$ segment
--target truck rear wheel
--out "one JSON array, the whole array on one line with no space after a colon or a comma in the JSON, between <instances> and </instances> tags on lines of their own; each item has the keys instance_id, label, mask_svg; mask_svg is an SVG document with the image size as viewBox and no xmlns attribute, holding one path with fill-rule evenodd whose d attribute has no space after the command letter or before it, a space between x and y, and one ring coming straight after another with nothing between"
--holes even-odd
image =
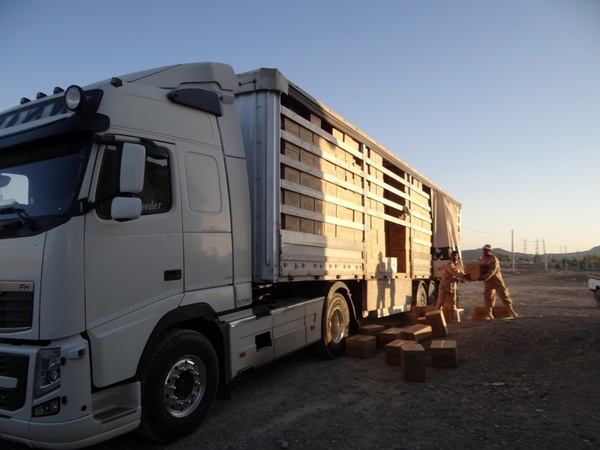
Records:
<instances>
[{"instance_id":1,"label":"truck rear wheel","mask_svg":"<svg viewBox=\"0 0 600 450\"><path fill-rule=\"evenodd\" d=\"M428 302L428 291L425 282L420 281L415 291L413 299L413 305L421 307L427 306Z\"/></svg>"},{"instance_id":2,"label":"truck rear wheel","mask_svg":"<svg viewBox=\"0 0 600 450\"><path fill-rule=\"evenodd\" d=\"M317 355L329 358L334 358L343 354L345 349L345 340L348 336L349 332L350 314L348 304L344 296L340 292L335 292L327 299L324 311L322 326L322 339L312 347Z\"/></svg>"},{"instance_id":3,"label":"truck rear wheel","mask_svg":"<svg viewBox=\"0 0 600 450\"><path fill-rule=\"evenodd\" d=\"M600 289L596 289L594 295L595 300L597 307L599 307L600 309Z\"/></svg>"},{"instance_id":4,"label":"truck rear wheel","mask_svg":"<svg viewBox=\"0 0 600 450\"><path fill-rule=\"evenodd\" d=\"M431 280L428 285L428 294L427 305L430 306L435 306L435 305L437 301L437 284L435 281Z\"/></svg>"},{"instance_id":5,"label":"truck rear wheel","mask_svg":"<svg viewBox=\"0 0 600 450\"><path fill-rule=\"evenodd\" d=\"M218 360L213 346L203 335L190 330L171 330L161 340L145 365L141 380L142 398L142 421L138 432L151 439L160 442L168 442L176 440L192 432L199 424L208 411L216 395L219 376Z\"/></svg>"}]
</instances>

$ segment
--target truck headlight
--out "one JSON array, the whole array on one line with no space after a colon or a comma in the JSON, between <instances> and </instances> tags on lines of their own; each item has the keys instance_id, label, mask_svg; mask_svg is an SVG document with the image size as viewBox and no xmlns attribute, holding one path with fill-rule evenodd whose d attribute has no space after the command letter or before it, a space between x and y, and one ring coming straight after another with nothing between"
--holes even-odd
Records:
<instances>
[{"instance_id":1,"label":"truck headlight","mask_svg":"<svg viewBox=\"0 0 600 450\"><path fill-rule=\"evenodd\" d=\"M49 348L38 351L36 363L36 370L35 397L38 398L47 393L60 387L61 379L61 363L60 348Z\"/></svg>"}]
</instances>

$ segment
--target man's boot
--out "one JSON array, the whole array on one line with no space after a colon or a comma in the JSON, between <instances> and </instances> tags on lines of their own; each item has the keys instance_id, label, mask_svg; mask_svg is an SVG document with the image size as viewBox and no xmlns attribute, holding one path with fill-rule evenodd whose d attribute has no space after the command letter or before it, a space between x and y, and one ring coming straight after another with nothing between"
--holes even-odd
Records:
<instances>
[{"instance_id":1,"label":"man's boot","mask_svg":"<svg viewBox=\"0 0 600 450\"><path fill-rule=\"evenodd\" d=\"M488 307L488 309L487 314L481 319L486 320L492 320L494 319L493 312L493 307Z\"/></svg>"},{"instance_id":2,"label":"man's boot","mask_svg":"<svg viewBox=\"0 0 600 450\"><path fill-rule=\"evenodd\" d=\"M519 316L518 315L514 310L512 306L512 304L508 304L509 314L511 318L515 318Z\"/></svg>"}]
</instances>

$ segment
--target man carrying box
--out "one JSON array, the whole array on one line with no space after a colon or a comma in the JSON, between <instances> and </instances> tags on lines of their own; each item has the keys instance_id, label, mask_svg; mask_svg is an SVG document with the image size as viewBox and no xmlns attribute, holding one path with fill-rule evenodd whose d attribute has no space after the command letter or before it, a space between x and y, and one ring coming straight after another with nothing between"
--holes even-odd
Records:
<instances>
[{"instance_id":1,"label":"man carrying box","mask_svg":"<svg viewBox=\"0 0 600 450\"><path fill-rule=\"evenodd\" d=\"M495 303L495 297L497 293L504 305L508 307L510 317L518 317L517 313L513 310L510 294L504 283L502 278L499 260L492 254L492 246L488 244L483 247L483 256L479 259L480 271L480 275L478 281L484 281L484 301L486 308L489 308L488 314L484 319L493 319L493 307Z\"/></svg>"},{"instance_id":2,"label":"man carrying box","mask_svg":"<svg viewBox=\"0 0 600 450\"><path fill-rule=\"evenodd\" d=\"M465 274L462 266L459 261L459 254L456 250L451 252L451 260L445 264L438 289L438 295L435 307L437 309L443 309L446 316L454 318L456 314L457 306L457 285L459 279L470 281L472 281L469 276Z\"/></svg>"}]
</instances>

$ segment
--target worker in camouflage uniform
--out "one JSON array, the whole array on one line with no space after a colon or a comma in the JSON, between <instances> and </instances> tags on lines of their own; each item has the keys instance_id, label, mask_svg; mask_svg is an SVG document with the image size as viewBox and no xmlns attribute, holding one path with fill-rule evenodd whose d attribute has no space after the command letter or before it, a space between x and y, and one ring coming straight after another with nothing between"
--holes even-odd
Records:
<instances>
[{"instance_id":1,"label":"worker in camouflage uniform","mask_svg":"<svg viewBox=\"0 0 600 450\"><path fill-rule=\"evenodd\" d=\"M478 280L484 282L484 301L485 305L489 310L485 319L494 319L493 310L496 294L508 309L511 317L518 317L517 313L514 311L510 294L504 283L501 272L499 260L492 253L492 246L488 244L483 247L483 255L479 261L480 274Z\"/></svg>"},{"instance_id":2,"label":"worker in camouflage uniform","mask_svg":"<svg viewBox=\"0 0 600 450\"><path fill-rule=\"evenodd\" d=\"M456 319L457 301L457 285L459 279L466 280L470 280L470 278L466 275L460 262L459 261L459 255L458 251L451 251L451 260L444 265L442 276L438 288L438 295L435 307L437 309L443 309L446 317L451 321Z\"/></svg>"}]
</instances>

